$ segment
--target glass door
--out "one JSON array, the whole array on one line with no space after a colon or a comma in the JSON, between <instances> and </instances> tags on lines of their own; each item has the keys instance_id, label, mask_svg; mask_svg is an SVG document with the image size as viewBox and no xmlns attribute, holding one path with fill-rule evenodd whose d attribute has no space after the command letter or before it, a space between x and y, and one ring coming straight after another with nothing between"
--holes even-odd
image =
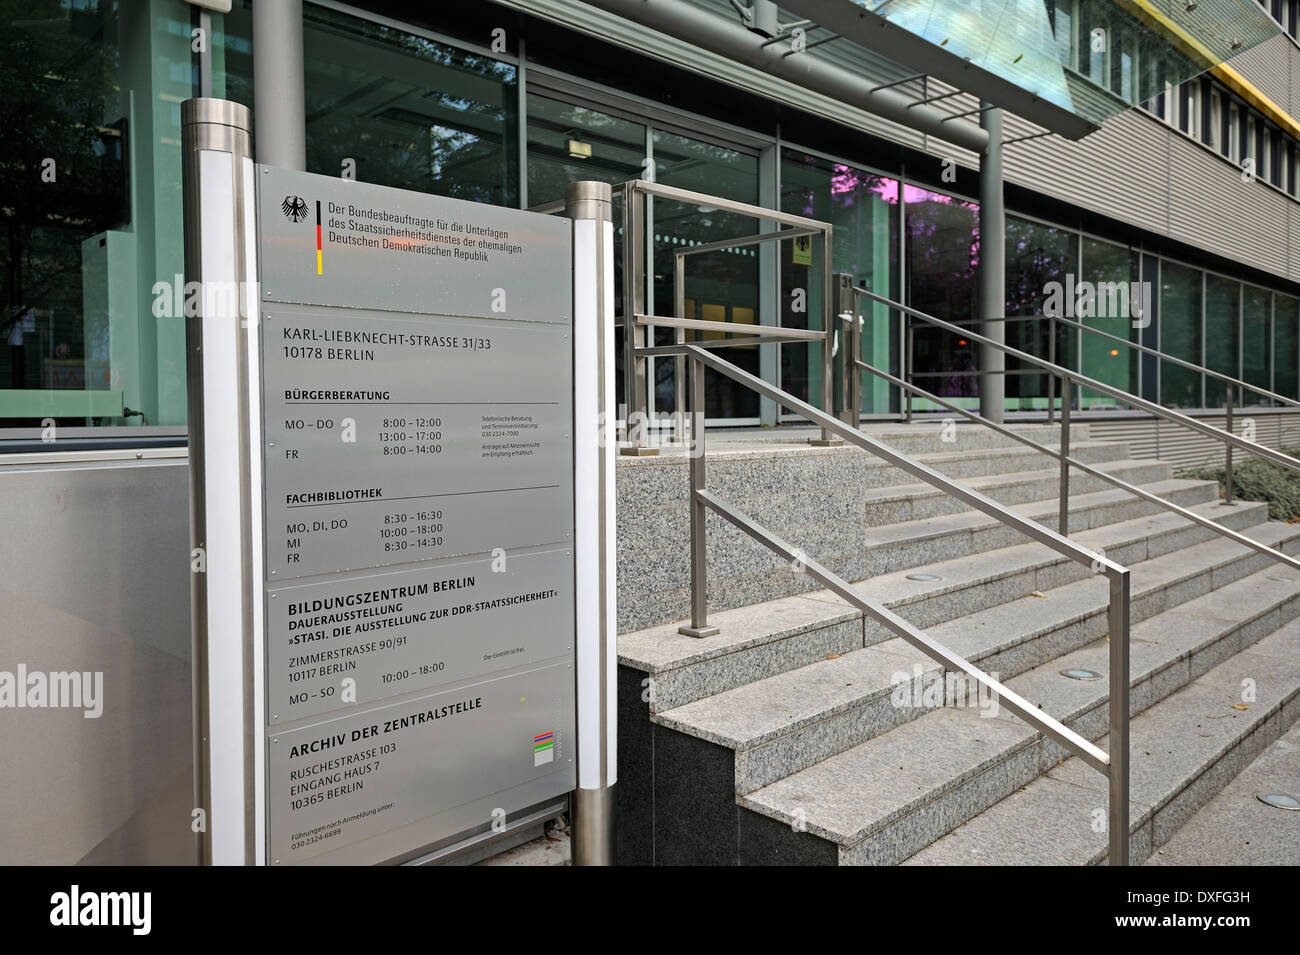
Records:
<instances>
[{"instance_id":1,"label":"glass door","mask_svg":"<svg viewBox=\"0 0 1300 955\"><path fill-rule=\"evenodd\" d=\"M660 129L652 129L652 156L658 183L755 205L759 203L758 155ZM653 197L649 204L648 229L653 256L653 272L651 314L673 314L674 253L679 249L758 233L759 221L705 204L690 204ZM717 250L687 257L685 271L685 318L730 322L742 327L758 325L759 269L758 246ZM707 374L707 413L710 424L759 424L759 398L754 392L710 370ZM672 414L676 401L675 361L661 359L647 367L647 379L653 383L650 407L660 414ZM717 349L717 355L754 374L759 374L759 347L751 345ZM734 337L730 332L690 330L685 334L686 341L703 341ZM655 344L671 344L675 339L675 329L655 328Z\"/></svg>"}]
</instances>

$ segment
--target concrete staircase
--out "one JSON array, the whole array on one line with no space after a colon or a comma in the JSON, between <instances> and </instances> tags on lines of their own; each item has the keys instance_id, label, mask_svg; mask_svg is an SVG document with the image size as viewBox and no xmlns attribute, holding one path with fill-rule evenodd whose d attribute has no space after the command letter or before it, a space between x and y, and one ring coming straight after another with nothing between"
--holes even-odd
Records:
<instances>
[{"instance_id":1,"label":"concrete staircase","mask_svg":"<svg viewBox=\"0 0 1300 955\"><path fill-rule=\"evenodd\" d=\"M1107 780L1008 713L944 678L942 668L722 522L709 521L710 619L722 632L704 640L679 635L686 575L685 459L665 456L627 461L619 468L620 598L635 609L619 618L620 861L632 864L1082 864L1106 861ZM709 489L858 585L859 592L887 606L1078 732L1104 746L1107 727L1106 579L857 450L710 439ZM1077 471L1071 478L1070 537L1131 569L1132 863L1146 859L1300 717L1300 573ZM891 426L876 431L877 438L1029 517L1057 527L1057 471L1052 460L980 427ZM1072 455L1286 553L1300 552L1300 528L1268 521L1264 503L1221 504L1213 483L1175 479L1165 463L1131 459L1125 444L1090 441L1085 426L1072 428ZM1059 428L1019 428L1042 444L1059 440ZM1079 681L1060 674L1066 669L1093 670L1101 679ZM645 546L654 527L670 547Z\"/></svg>"}]
</instances>

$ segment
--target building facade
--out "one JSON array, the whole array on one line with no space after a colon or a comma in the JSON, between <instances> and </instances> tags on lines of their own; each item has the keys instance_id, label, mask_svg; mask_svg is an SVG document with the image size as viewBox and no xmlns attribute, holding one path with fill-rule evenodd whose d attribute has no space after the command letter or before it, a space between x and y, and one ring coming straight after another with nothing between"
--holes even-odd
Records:
<instances>
[{"instance_id":1,"label":"building facade","mask_svg":"<svg viewBox=\"0 0 1300 955\"><path fill-rule=\"evenodd\" d=\"M41 0L0 3L0 67L5 71L0 204L5 219L0 406L3 545L13 620L3 642L16 658L33 655L38 633L72 656L94 646L105 667L141 682L115 733L122 750L88 757L83 773L108 795L94 810L68 797L79 821L49 846L47 831L67 808L53 803L26 833L12 813L2 827L17 861L185 858L186 845L150 846L138 840L162 805L188 805L190 758L185 454L186 382L180 138L181 102L199 94L231 99L257 110L254 62L279 55L254 39L252 0L213 12L180 0ZM310 0L301 4L307 171L522 209L562 198L566 182L640 178L831 222L834 228L833 267L866 288L952 323L1003 317L978 315L979 158L969 151L577 0L465 0L461 4ZM1090 136L1072 142L1011 114L1005 121L1006 302L1007 343L1163 405L1218 420L1228 396L1224 382L1043 317L1047 311L1293 399L1300 399L1300 23L1296 0L1263 4L1280 28L1274 38L1183 84L1152 86L1144 49L1091 42L1113 14L1100 0L1046 0L1054 35L1070 68L1140 107L1121 111ZM819 251L769 243L693 257L685 291L686 318L816 328ZM654 200L647 227L649 312L671 315L673 251L759 230L758 224L714 208ZM979 107L978 100L810 26L806 55L940 104L954 118ZM978 408L977 348L959 335L917 330L912 370L918 385ZM820 343L724 349L727 358L816 406L822 396ZM1113 398L1083 389L1069 396L1072 407L1155 454L1200 461L1207 446L1171 438ZM777 405L720 379L709 386L710 425L758 427L796 420ZM884 305L867 312L861 358L896 375L903 367L904 325ZM1300 422L1269 397L1239 387L1232 403L1259 421L1260 441L1285 444ZM1011 361L1006 412L1031 417L1060 402L1046 379ZM675 409L673 361L651 362L647 399L653 411ZM864 416L900 416L899 389L871 377L864 382ZM738 18L729 0L673 0L719 18ZM38 742L7 734L9 757L34 761ZM86 728L70 722L58 743L76 748ZM57 786L38 771L25 792L34 796ZM57 542L45 556L30 553L36 540Z\"/></svg>"}]
</instances>

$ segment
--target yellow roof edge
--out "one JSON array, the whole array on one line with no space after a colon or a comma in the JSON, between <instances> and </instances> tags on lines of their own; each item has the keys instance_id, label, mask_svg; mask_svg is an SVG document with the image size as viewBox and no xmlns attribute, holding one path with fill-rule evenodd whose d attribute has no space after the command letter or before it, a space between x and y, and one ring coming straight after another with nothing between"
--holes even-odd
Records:
<instances>
[{"instance_id":1,"label":"yellow roof edge","mask_svg":"<svg viewBox=\"0 0 1300 955\"><path fill-rule=\"evenodd\" d=\"M1173 44L1189 56L1206 64L1213 75L1271 120L1294 136L1300 139L1300 123L1286 111L1234 69L1218 59L1198 40L1156 8L1147 0L1118 0L1119 4L1129 9L1135 16L1146 21L1171 37Z\"/></svg>"}]
</instances>

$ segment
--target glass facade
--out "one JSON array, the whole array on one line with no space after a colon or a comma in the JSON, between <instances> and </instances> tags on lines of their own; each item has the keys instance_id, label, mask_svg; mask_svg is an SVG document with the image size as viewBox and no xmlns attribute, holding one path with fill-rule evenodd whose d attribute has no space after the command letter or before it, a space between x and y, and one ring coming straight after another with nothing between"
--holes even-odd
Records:
<instances>
[{"instance_id":1,"label":"glass facade","mask_svg":"<svg viewBox=\"0 0 1300 955\"><path fill-rule=\"evenodd\" d=\"M1007 215L1006 220L1006 316L1036 316L1028 321L1007 321L1006 326L1006 344L1034 355L1046 357L1054 354L1048 337L1051 333L1051 323L1043 319L1049 297L1059 289L1062 296L1072 284L1078 258L1079 237L1076 233ZM1049 383L1047 376L1035 373L1035 366L1008 356L1005 392L1009 407L1028 410L1045 407ZM1055 362L1070 368L1077 368L1076 337L1066 325L1056 325Z\"/></svg>"},{"instance_id":2,"label":"glass facade","mask_svg":"<svg viewBox=\"0 0 1300 955\"><path fill-rule=\"evenodd\" d=\"M40 0L0 9L0 60L6 69L0 144L0 210L4 215L0 428L35 434L49 419L61 426L184 430L186 412L184 324L176 308L182 272L179 103L197 94L199 58L193 47L194 8L178 0ZM552 201L575 178L625 182L652 159L660 182L828 221L833 225L832 270L850 272L857 284L957 324L975 317L980 241L976 203L776 141L774 129L732 137L725 128L587 84L588 97L562 93L574 81L524 83L516 57L308 2L303 7L308 170L504 206ZM1300 299L1156 256L1123 246L1070 229L1007 215L1006 317L1008 343L1036 355L1050 354L1044 308L1055 287L1078 290L1076 321L1122 339L1155 345L1178 357L1293 397L1300 385ZM721 250L687 257L687 317L820 328L821 250L781 245ZM1138 354L1117 341L1059 326L1055 359L1089 377L1186 409L1222 407L1227 389L1213 378ZM674 252L757 230L757 222L710 207L652 200L647 232L652 258L646 303L655 315L672 313ZM971 407L978 401L977 350L967 338L922 327L915 333L914 368L918 385ZM239 0L230 14L212 16L212 92L253 106L251 3ZM760 352L757 346L726 348L720 354L816 405L821 403L822 345L799 343ZM895 373L901 371L902 319L863 300L862 360ZM721 378L710 383L708 414L714 422L757 423L762 409L753 393ZM1071 69L1099 76L1117 90L1143 83L1140 67L1120 44L1098 63L1080 47ZM1227 100L1200 89L1208 117L1200 133L1253 144L1257 129ZM1008 410L1045 408L1047 378L1032 373L1007 376ZM902 406L898 390L864 373L864 413L891 414ZM675 407L674 362L652 362L651 403L661 413ZM1057 4L1053 13L1058 43L1086 13L1082 4ZM1085 391L1076 396L1085 410L1115 410L1115 398ZM768 302L760 296L766 267L780 290ZM1141 315L1143 277L1151 282L1150 315ZM671 342L673 331L660 327L655 342ZM1240 403L1262 401L1245 388Z\"/></svg>"},{"instance_id":3,"label":"glass facade","mask_svg":"<svg viewBox=\"0 0 1300 955\"><path fill-rule=\"evenodd\" d=\"M915 186L904 187L904 207L907 305L951 323L968 323L974 314L979 251L978 207L975 203ZM965 337L921 324L914 331L913 374L917 385L942 397L977 397L977 380L971 373L977 370L975 346ZM913 407L925 408L922 400Z\"/></svg>"},{"instance_id":4,"label":"glass facade","mask_svg":"<svg viewBox=\"0 0 1300 955\"><path fill-rule=\"evenodd\" d=\"M1160 350L1166 354L1198 365L1202 364L1202 273L1198 270L1164 261L1161 268L1159 316ZM1196 408L1202 406L1202 375L1168 361L1160 360L1160 402L1169 408Z\"/></svg>"},{"instance_id":5,"label":"glass facade","mask_svg":"<svg viewBox=\"0 0 1300 955\"><path fill-rule=\"evenodd\" d=\"M1092 308L1075 320L1088 327L1126 341L1137 342L1141 321L1142 300L1139 282L1140 255L1127 247L1084 237L1081 243L1081 279L1093 289ZM1135 394L1139 391L1139 352L1102 335L1078 331L1078 363L1071 363L1082 375ZM1080 389L1075 396L1083 410L1114 410L1121 407L1115 398L1089 389ZM1138 305L1134 306L1135 291Z\"/></svg>"},{"instance_id":6,"label":"glass facade","mask_svg":"<svg viewBox=\"0 0 1300 955\"><path fill-rule=\"evenodd\" d=\"M783 152L781 174L781 211L832 223L832 271L851 273L855 285L897 300L898 269L899 183L891 179L842 163L791 150ZM782 326L798 328L819 327L821 249L814 243L806 260L793 242L780 245ZM863 322L860 358L867 363L896 375L899 369L900 322L887 307L861 299ZM822 345L818 342L781 345L781 384L786 391L817 406L821 404ZM863 373L863 413L886 413L899 409L897 389L871 373ZM807 297L800 296L796 290L807 290Z\"/></svg>"}]
</instances>

